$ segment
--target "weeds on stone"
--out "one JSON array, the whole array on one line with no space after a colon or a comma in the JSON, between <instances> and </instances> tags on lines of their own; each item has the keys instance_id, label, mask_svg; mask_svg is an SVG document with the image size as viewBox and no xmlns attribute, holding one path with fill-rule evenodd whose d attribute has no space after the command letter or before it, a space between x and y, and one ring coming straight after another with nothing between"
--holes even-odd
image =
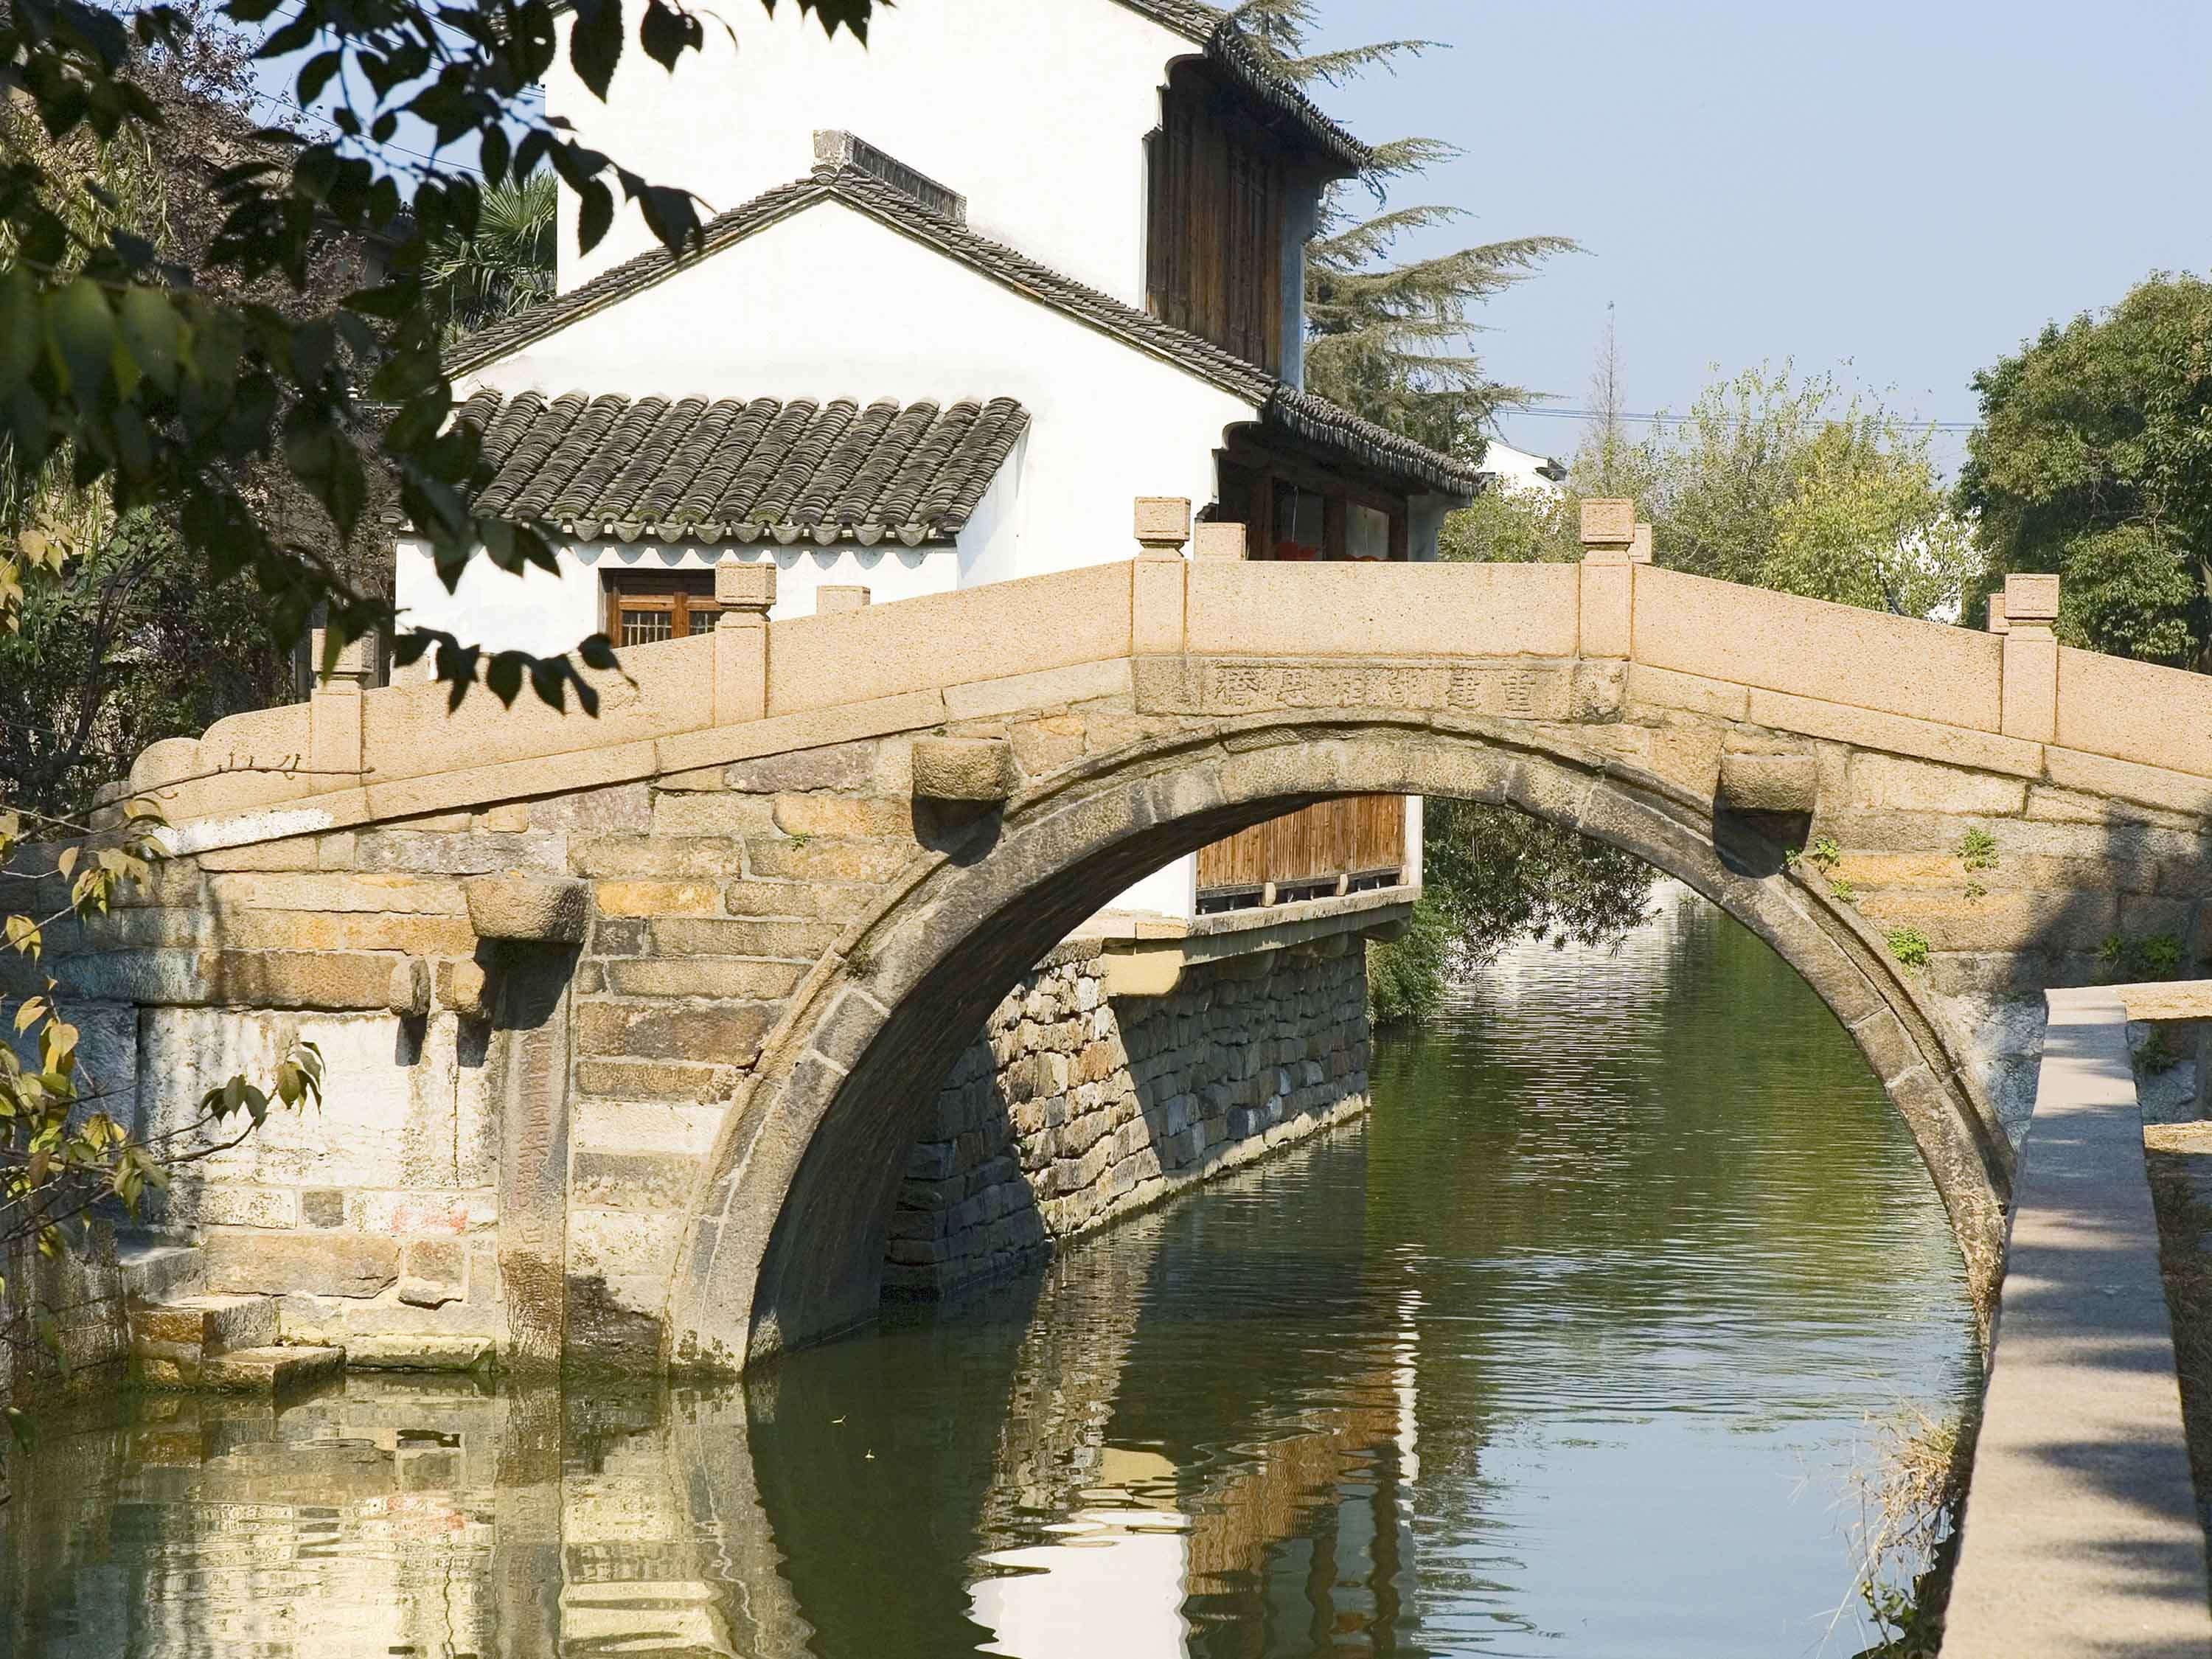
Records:
<instances>
[{"instance_id":1,"label":"weeds on stone","mask_svg":"<svg viewBox=\"0 0 2212 1659\"><path fill-rule=\"evenodd\" d=\"M1854 884L1839 875L1830 876L1828 884L1832 895L1841 902L1856 907L1862 896Z\"/></svg>"},{"instance_id":2,"label":"weeds on stone","mask_svg":"<svg viewBox=\"0 0 2212 1659\"><path fill-rule=\"evenodd\" d=\"M1914 1407L1878 1424L1880 1455L1877 1470L1858 1479L1861 1520L1855 1534L1861 1561L1855 1587L1858 1599L1886 1638L1864 1651L1858 1659L1934 1659L1939 1652L1979 1412L1978 1402L1958 1414L1939 1419Z\"/></svg>"},{"instance_id":3,"label":"weeds on stone","mask_svg":"<svg viewBox=\"0 0 2212 1659\"><path fill-rule=\"evenodd\" d=\"M2137 958L2147 970L2159 977L2169 976L2179 969L2185 954L2181 940L2172 934L2158 934L2138 941L2136 946Z\"/></svg>"},{"instance_id":4,"label":"weeds on stone","mask_svg":"<svg viewBox=\"0 0 2212 1659\"><path fill-rule=\"evenodd\" d=\"M1900 964L1911 969L1924 969L1931 958L1931 942L1917 929L1907 927L1891 929L1887 935L1887 942L1893 955Z\"/></svg>"},{"instance_id":5,"label":"weeds on stone","mask_svg":"<svg viewBox=\"0 0 2212 1659\"><path fill-rule=\"evenodd\" d=\"M1831 836L1821 836L1812 842L1804 852L1804 858L1824 873L1833 871L1841 862L1842 850L1837 842Z\"/></svg>"},{"instance_id":6,"label":"weeds on stone","mask_svg":"<svg viewBox=\"0 0 2212 1659\"><path fill-rule=\"evenodd\" d=\"M1964 868L1971 873L1996 868L1998 863L1998 847L1994 836L1984 830L1969 829L1963 836L1958 854Z\"/></svg>"},{"instance_id":7,"label":"weeds on stone","mask_svg":"<svg viewBox=\"0 0 2212 1659\"><path fill-rule=\"evenodd\" d=\"M1965 884L1965 896L1971 899L1986 896L1989 890L1982 883L1970 879Z\"/></svg>"},{"instance_id":8,"label":"weeds on stone","mask_svg":"<svg viewBox=\"0 0 2212 1659\"><path fill-rule=\"evenodd\" d=\"M2131 1054L2131 1062L2135 1073L2139 1079L2160 1075L2171 1070L2180 1062L2182 1056L2169 1042L2165 1027L2154 1024L2146 1041Z\"/></svg>"},{"instance_id":9,"label":"weeds on stone","mask_svg":"<svg viewBox=\"0 0 2212 1659\"><path fill-rule=\"evenodd\" d=\"M2161 933L2132 940L2114 933L2103 939L2095 955L2100 969L2107 977L2118 977L2124 972L2143 980L2172 978L2180 970L2186 955L2182 941L2172 933Z\"/></svg>"}]
</instances>

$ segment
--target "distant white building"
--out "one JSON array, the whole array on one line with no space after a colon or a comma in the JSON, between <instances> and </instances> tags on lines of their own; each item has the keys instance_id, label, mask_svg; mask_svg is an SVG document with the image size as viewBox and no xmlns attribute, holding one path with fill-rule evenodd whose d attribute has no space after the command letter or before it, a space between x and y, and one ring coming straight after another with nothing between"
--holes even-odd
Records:
<instances>
[{"instance_id":1,"label":"distant white building","mask_svg":"<svg viewBox=\"0 0 2212 1659\"><path fill-rule=\"evenodd\" d=\"M673 73L628 53L602 103L557 53L545 104L586 142L658 183L690 188L715 209L697 254L672 258L629 216L592 254L564 261L555 300L467 339L447 355L458 395L498 471L478 507L551 530L560 572L518 582L478 559L448 592L422 540L399 538L395 597L405 619L499 647L558 653L597 630L632 647L713 625L713 565L728 556L779 566L777 615L811 615L821 588L866 586L878 604L1132 556L1131 506L1138 496L1188 496L1206 517L1247 525L1255 558L1384 561L1433 558L1442 519L1480 489L1479 471L1357 417L1302 390L1304 250L1328 185L1358 174L1371 152L1262 64L1213 11L1174 0L902 0L861 45L787 8L744 20L742 55L719 29ZM1145 884L1145 907L1192 915L1204 884L1191 860ZM1395 872L1350 872L1354 882L1418 869L1418 828ZM562 249L574 246L574 199L563 193Z\"/></svg>"},{"instance_id":2,"label":"distant white building","mask_svg":"<svg viewBox=\"0 0 2212 1659\"><path fill-rule=\"evenodd\" d=\"M1510 490L1534 490L1556 498L1563 493L1568 468L1558 459L1529 453L1494 438L1489 441L1481 462L1480 471L1496 481L1496 486Z\"/></svg>"}]
</instances>

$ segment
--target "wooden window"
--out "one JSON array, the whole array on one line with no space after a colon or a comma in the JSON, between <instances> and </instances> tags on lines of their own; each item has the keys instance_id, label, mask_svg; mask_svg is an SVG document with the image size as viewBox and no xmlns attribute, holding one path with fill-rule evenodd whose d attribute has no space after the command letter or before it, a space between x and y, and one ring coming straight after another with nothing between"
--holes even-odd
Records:
<instances>
[{"instance_id":1,"label":"wooden window","mask_svg":"<svg viewBox=\"0 0 2212 1659\"><path fill-rule=\"evenodd\" d=\"M1407 501L1339 477L1304 459L1238 442L1221 459L1216 518L1247 525L1252 559L1280 561L1405 560L1409 557L1409 524Z\"/></svg>"},{"instance_id":2,"label":"wooden window","mask_svg":"<svg viewBox=\"0 0 2212 1659\"><path fill-rule=\"evenodd\" d=\"M605 576L606 632L617 648L649 644L711 631L721 611L714 598L713 572L623 571Z\"/></svg>"},{"instance_id":3,"label":"wooden window","mask_svg":"<svg viewBox=\"0 0 2212 1659\"><path fill-rule=\"evenodd\" d=\"M1288 167L1262 131L1237 112L1200 66L1179 67L1163 98L1163 125L1148 140L1149 198L1147 297L1151 312L1273 374L1282 367L1283 276Z\"/></svg>"}]
</instances>

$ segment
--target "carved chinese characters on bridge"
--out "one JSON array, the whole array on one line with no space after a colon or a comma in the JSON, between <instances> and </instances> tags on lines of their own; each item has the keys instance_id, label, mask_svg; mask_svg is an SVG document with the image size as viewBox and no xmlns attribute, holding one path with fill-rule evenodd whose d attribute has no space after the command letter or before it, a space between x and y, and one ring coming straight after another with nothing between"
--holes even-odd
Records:
<instances>
[{"instance_id":1,"label":"carved chinese characters on bridge","mask_svg":"<svg viewBox=\"0 0 2212 1659\"><path fill-rule=\"evenodd\" d=\"M1571 674L1565 665L1513 664L1441 665L1420 664L1358 665L1218 658L1152 660L1139 664L1138 685L1139 705L1159 711L1230 715L1276 709L1375 708L1460 713L1507 719L1556 720L1568 718Z\"/></svg>"}]
</instances>

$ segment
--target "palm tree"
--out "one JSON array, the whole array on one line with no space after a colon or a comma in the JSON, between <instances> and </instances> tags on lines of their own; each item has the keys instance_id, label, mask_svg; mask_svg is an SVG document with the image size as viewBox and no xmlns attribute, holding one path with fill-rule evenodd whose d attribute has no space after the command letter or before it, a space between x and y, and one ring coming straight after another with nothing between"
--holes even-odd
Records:
<instances>
[{"instance_id":1,"label":"palm tree","mask_svg":"<svg viewBox=\"0 0 2212 1659\"><path fill-rule=\"evenodd\" d=\"M492 185L483 191L477 231L472 237L448 236L435 250L425 272L429 302L441 315L447 338L453 339L538 304L554 295L556 278L557 184L551 172L540 171L519 182Z\"/></svg>"}]
</instances>

